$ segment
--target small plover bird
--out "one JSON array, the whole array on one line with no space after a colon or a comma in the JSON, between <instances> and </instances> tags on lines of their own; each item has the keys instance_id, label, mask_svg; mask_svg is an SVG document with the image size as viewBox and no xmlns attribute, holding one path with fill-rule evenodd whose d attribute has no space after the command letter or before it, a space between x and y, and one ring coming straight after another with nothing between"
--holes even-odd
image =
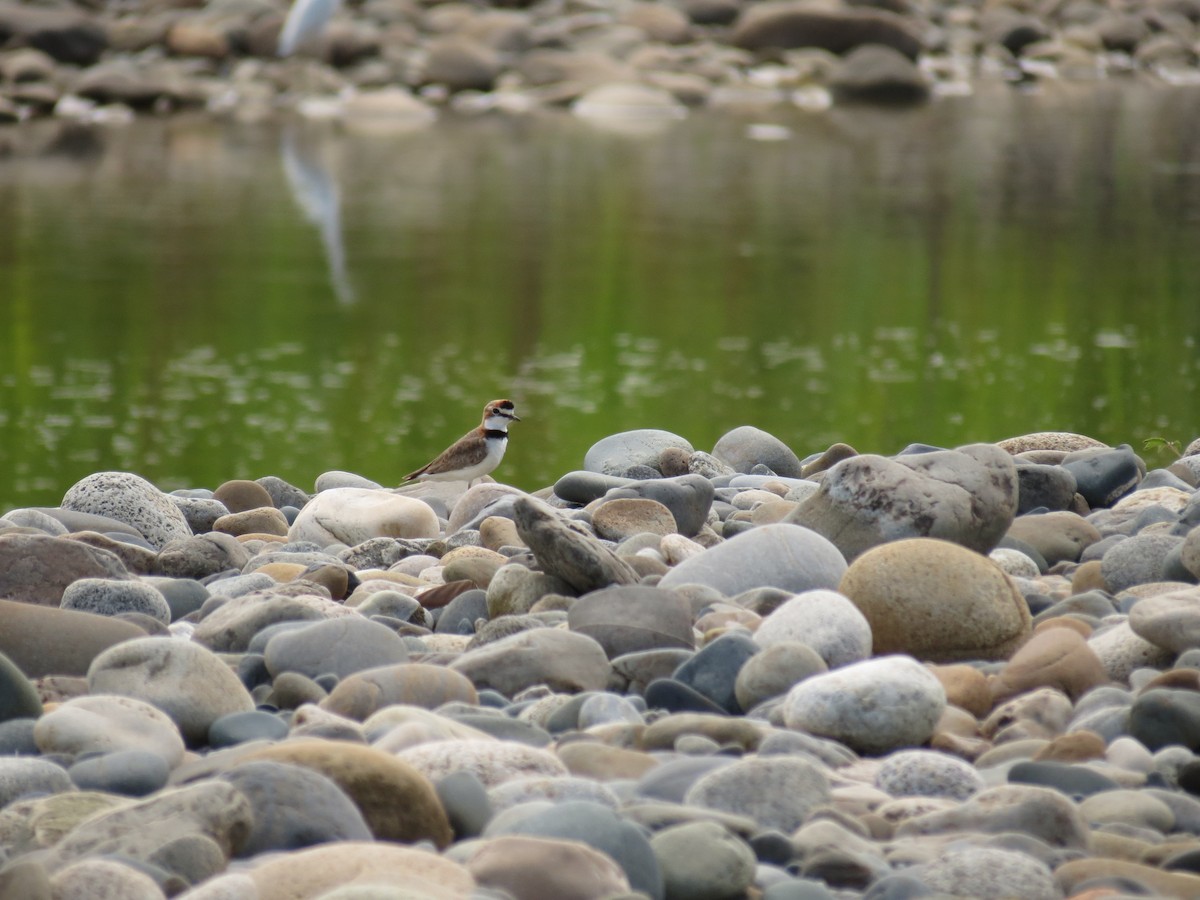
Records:
<instances>
[{"instance_id":1,"label":"small plover bird","mask_svg":"<svg viewBox=\"0 0 1200 900\"><path fill-rule=\"evenodd\" d=\"M514 411L514 405L511 400L502 399L489 402L484 409L481 425L462 437L425 466L405 476L403 482L415 480L456 481L470 482L491 472L499 465L505 452L508 436L507 428L510 421L521 421Z\"/></svg>"}]
</instances>

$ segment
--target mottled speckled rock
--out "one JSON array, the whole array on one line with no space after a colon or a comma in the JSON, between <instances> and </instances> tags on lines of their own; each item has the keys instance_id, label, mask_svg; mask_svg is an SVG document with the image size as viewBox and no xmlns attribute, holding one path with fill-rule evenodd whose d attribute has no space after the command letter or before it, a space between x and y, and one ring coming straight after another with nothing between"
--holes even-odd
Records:
<instances>
[{"instance_id":1,"label":"mottled speckled rock","mask_svg":"<svg viewBox=\"0 0 1200 900\"><path fill-rule=\"evenodd\" d=\"M876 654L901 652L936 662L949 662L967 659L1005 659L1032 634L1029 607L1011 580L989 559L955 544L926 538L892 542L864 553L849 568L838 589L862 611L870 625Z\"/></svg>"},{"instance_id":2,"label":"mottled speckled rock","mask_svg":"<svg viewBox=\"0 0 1200 900\"><path fill-rule=\"evenodd\" d=\"M838 740L858 752L876 754L923 744L931 735L946 706L945 692L936 677L912 658L904 656L886 656L854 664L809 678L792 688L783 702L783 717L787 727Z\"/></svg>"},{"instance_id":3,"label":"mottled speckled rock","mask_svg":"<svg viewBox=\"0 0 1200 900\"><path fill-rule=\"evenodd\" d=\"M818 492L803 502L786 520L806 526L831 539L847 559L851 560L870 548L896 539L923 537L946 539L985 554L996 546L1013 521L1018 503L1018 478L1011 456L993 445L975 444L954 450L902 455L893 459L872 455L856 456L837 464L827 472Z\"/></svg>"},{"instance_id":4,"label":"mottled speckled rock","mask_svg":"<svg viewBox=\"0 0 1200 900\"><path fill-rule=\"evenodd\" d=\"M293 739L249 753L241 761L246 763L264 761L295 765L317 772L334 782L355 803L376 840L408 842L430 839L439 847L445 847L453 837L449 822L430 781L410 764L382 750L341 741Z\"/></svg>"},{"instance_id":5,"label":"mottled speckled rock","mask_svg":"<svg viewBox=\"0 0 1200 900\"><path fill-rule=\"evenodd\" d=\"M895 797L923 796L928 797L946 797L956 800L964 800L983 789L984 781L974 767L960 758L929 750L905 750L891 755L884 760L876 775L875 786Z\"/></svg>"},{"instance_id":6,"label":"mottled speckled rock","mask_svg":"<svg viewBox=\"0 0 1200 900\"><path fill-rule=\"evenodd\" d=\"M492 688L509 697L534 684L544 684L556 691L569 692L606 689L611 668L603 647L592 638L574 632L545 628L537 628L507 637L466 652L450 664L451 669L468 677L477 688Z\"/></svg>"},{"instance_id":7,"label":"mottled speckled rock","mask_svg":"<svg viewBox=\"0 0 1200 900\"><path fill-rule=\"evenodd\" d=\"M101 855L118 855L162 866L170 866L170 856L163 851L171 845L205 838L219 851L218 865L223 868L226 860L238 850L252 827L252 812L247 799L231 785L221 781L206 781L194 785L161 792L145 800L87 819L76 827L51 850L45 860L48 869L54 871L82 858ZM177 872L190 881L197 873Z\"/></svg>"},{"instance_id":8,"label":"mottled speckled rock","mask_svg":"<svg viewBox=\"0 0 1200 900\"><path fill-rule=\"evenodd\" d=\"M828 800L830 788L828 778L820 766L808 760L783 756L771 756L746 759L717 769L702 776L687 792L684 803L748 817L764 828L774 828L790 833L801 826L810 810Z\"/></svg>"},{"instance_id":9,"label":"mottled speckled rock","mask_svg":"<svg viewBox=\"0 0 1200 900\"><path fill-rule=\"evenodd\" d=\"M1001 900L1012 897L1019 897L1023 900L1058 900L1061 896L1050 868L1043 862L1025 853L988 847L967 847L951 850L935 860L917 867L915 876L935 891L942 891L954 896L975 898L979 900Z\"/></svg>"},{"instance_id":10,"label":"mottled speckled rock","mask_svg":"<svg viewBox=\"0 0 1200 900\"><path fill-rule=\"evenodd\" d=\"M76 580L83 578L132 579L125 566L115 554L73 540L34 534L0 534L0 597L17 602L58 607L65 589Z\"/></svg>"},{"instance_id":11,"label":"mottled speckled rock","mask_svg":"<svg viewBox=\"0 0 1200 900\"><path fill-rule=\"evenodd\" d=\"M1102 663L1109 677L1114 681L1127 683L1132 672L1136 669L1145 667L1164 668L1173 660L1174 653L1143 638L1134 632L1127 621L1118 622L1095 633L1088 639L1088 645Z\"/></svg>"},{"instance_id":12,"label":"mottled speckled rock","mask_svg":"<svg viewBox=\"0 0 1200 900\"><path fill-rule=\"evenodd\" d=\"M822 588L835 589L845 571L846 564L839 551L826 539L809 529L782 523L754 528L681 562L665 575L659 583L660 587L671 588L687 584L699 584L711 587L729 597L757 587L774 587L796 592Z\"/></svg>"},{"instance_id":13,"label":"mottled speckled rock","mask_svg":"<svg viewBox=\"0 0 1200 900\"><path fill-rule=\"evenodd\" d=\"M178 506L164 493L140 476L125 472L102 472L89 475L72 486L64 496L61 506L66 510L106 516L125 523L138 531L155 549L160 550L171 540L190 536L192 532Z\"/></svg>"},{"instance_id":14,"label":"mottled speckled rock","mask_svg":"<svg viewBox=\"0 0 1200 900\"><path fill-rule=\"evenodd\" d=\"M1169 534L1137 534L1114 544L1105 551L1101 561L1101 574L1111 593L1116 594L1140 584L1162 581L1167 579L1167 562L1173 551L1177 551L1183 541L1182 537Z\"/></svg>"},{"instance_id":15,"label":"mottled speckled rock","mask_svg":"<svg viewBox=\"0 0 1200 900\"><path fill-rule=\"evenodd\" d=\"M629 497L601 501L592 514L592 524L598 535L607 540L620 541L635 534L646 532L661 535L675 533L678 529L675 519L670 510L658 501L643 498Z\"/></svg>"},{"instance_id":16,"label":"mottled speckled rock","mask_svg":"<svg viewBox=\"0 0 1200 900\"><path fill-rule=\"evenodd\" d=\"M310 541L322 546L338 543L354 546L375 537L410 538L430 538L439 535L438 519L431 507L419 500L383 491L347 487L325 490L316 495L301 511L289 530L288 537L291 542Z\"/></svg>"},{"instance_id":17,"label":"mottled speckled rock","mask_svg":"<svg viewBox=\"0 0 1200 900\"><path fill-rule=\"evenodd\" d=\"M1040 432L1013 437L997 442L997 446L1014 455L1031 451L1046 450L1058 451L1066 453L1093 448L1107 448L1106 444L1091 437L1069 432Z\"/></svg>"},{"instance_id":18,"label":"mottled speckled rock","mask_svg":"<svg viewBox=\"0 0 1200 900\"><path fill-rule=\"evenodd\" d=\"M569 774L562 762L551 752L523 744L496 740L467 739L424 743L401 751L398 757L433 781L437 781L449 774L458 771L469 771L488 789L511 780L535 776L565 777Z\"/></svg>"},{"instance_id":19,"label":"mottled speckled rock","mask_svg":"<svg viewBox=\"0 0 1200 900\"><path fill-rule=\"evenodd\" d=\"M57 793L74 790L66 771L61 767L45 759L18 757L0 757L0 809L22 797Z\"/></svg>"},{"instance_id":20,"label":"mottled speckled rock","mask_svg":"<svg viewBox=\"0 0 1200 900\"><path fill-rule=\"evenodd\" d=\"M85 578L71 583L64 591L60 608L106 616L114 616L126 613L138 613L146 615L164 624L169 624L171 620L170 608L163 594L153 585L138 581Z\"/></svg>"},{"instance_id":21,"label":"mottled speckled rock","mask_svg":"<svg viewBox=\"0 0 1200 900\"><path fill-rule=\"evenodd\" d=\"M240 680L225 662L199 644L158 638L143 638L116 645L95 658L88 670L88 687L92 694L116 694L141 700L162 710L177 724L186 741L193 746L204 746L212 722L226 714L253 710L255 703Z\"/></svg>"},{"instance_id":22,"label":"mottled speckled rock","mask_svg":"<svg viewBox=\"0 0 1200 900\"><path fill-rule=\"evenodd\" d=\"M872 633L870 624L861 611L844 595L832 590L813 590L797 594L770 613L754 633L754 641L767 649L784 642L799 642L808 646L820 656L830 669L868 659L872 652Z\"/></svg>"}]
</instances>

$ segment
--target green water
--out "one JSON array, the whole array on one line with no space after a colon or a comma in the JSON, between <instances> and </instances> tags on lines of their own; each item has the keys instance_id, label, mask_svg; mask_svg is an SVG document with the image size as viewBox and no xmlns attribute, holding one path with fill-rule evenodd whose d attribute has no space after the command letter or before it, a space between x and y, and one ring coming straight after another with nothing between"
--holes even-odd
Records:
<instances>
[{"instance_id":1,"label":"green water","mask_svg":"<svg viewBox=\"0 0 1200 900\"><path fill-rule=\"evenodd\" d=\"M357 134L333 127L217 124L195 120L144 121L127 128L0 131L0 507L56 503L75 480L98 469L132 469L170 490L274 473L308 489L323 470L348 469L390 485L476 423L485 400L512 396L522 417L497 478L531 490L580 465L585 450L602 435L639 426L672 429L706 451L728 428L751 423L781 436L803 456L842 439L865 451L892 453L911 441L950 445L1048 429L1077 430L1114 443L1160 436L1186 443L1200 432L1200 91L1105 84L1021 94L1004 87L898 114L860 110L753 117L698 115L652 135L608 132L563 116L443 121L424 131ZM305 206L324 209L323 226L309 219Z\"/></svg>"}]
</instances>

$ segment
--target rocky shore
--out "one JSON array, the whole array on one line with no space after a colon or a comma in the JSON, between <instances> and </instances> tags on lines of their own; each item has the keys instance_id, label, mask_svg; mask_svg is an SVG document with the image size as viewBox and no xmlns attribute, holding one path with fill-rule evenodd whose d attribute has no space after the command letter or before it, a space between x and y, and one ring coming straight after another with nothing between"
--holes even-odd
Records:
<instances>
[{"instance_id":1,"label":"rocky shore","mask_svg":"<svg viewBox=\"0 0 1200 900\"><path fill-rule=\"evenodd\" d=\"M427 900L446 898L761 898L765 900L1200 896L1200 439L1167 468L1149 470L1136 452L1069 433L1040 433L950 450L915 445L890 458L838 445L804 460L771 435L747 425L726 433L708 453L663 430L623 432L597 442L579 470L532 494L500 483L427 483L389 490L345 471L322 474L312 495L274 476L167 494L133 473L97 472L69 488L59 507L10 510L0 522L0 896L21 898Z\"/></svg>"},{"instance_id":2,"label":"rocky shore","mask_svg":"<svg viewBox=\"0 0 1200 900\"><path fill-rule=\"evenodd\" d=\"M117 121L190 108L251 121L291 110L309 117L420 123L446 108L462 113L502 112L513 114L568 107L582 117L650 120L678 118L691 106L754 111L795 107L820 110L834 102L918 103L938 94L968 94L977 81L1090 81L1112 77L1174 84L1199 82L1197 0L1131 0L1117 5L1089 0L1037 3L1021 0L989 0L980 4L948 4L922 0L881 0L877 4L790 0L681 0L677 3L601 0L486 3L367 0L344 9L287 59L279 59L277 44L289 8L279 0L215 0L206 4L158 0L102 4L84 1L77 4L0 4L0 123L50 116L81 120Z\"/></svg>"}]
</instances>

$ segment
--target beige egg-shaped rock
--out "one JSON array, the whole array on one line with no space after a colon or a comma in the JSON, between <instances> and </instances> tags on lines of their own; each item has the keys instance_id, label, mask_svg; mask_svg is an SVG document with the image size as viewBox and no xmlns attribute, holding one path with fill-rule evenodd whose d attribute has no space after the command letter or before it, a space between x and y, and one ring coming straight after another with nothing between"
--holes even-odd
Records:
<instances>
[{"instance_id":1,"label":"beige egg-shaped rock","mask_svg":"<svg viewBox=\"0 0 1200 900\"><path fill-rule=\"evenodd\" d=\"M924 538L897 541L873 548L854 561L843 577L838 590L861 610L870 624L875 655L903 653L931 662L1007 658L1030 637L1032 624L1028 606L1010 578L989 558L950 542Z\"/></svg>"}]
</instances>

